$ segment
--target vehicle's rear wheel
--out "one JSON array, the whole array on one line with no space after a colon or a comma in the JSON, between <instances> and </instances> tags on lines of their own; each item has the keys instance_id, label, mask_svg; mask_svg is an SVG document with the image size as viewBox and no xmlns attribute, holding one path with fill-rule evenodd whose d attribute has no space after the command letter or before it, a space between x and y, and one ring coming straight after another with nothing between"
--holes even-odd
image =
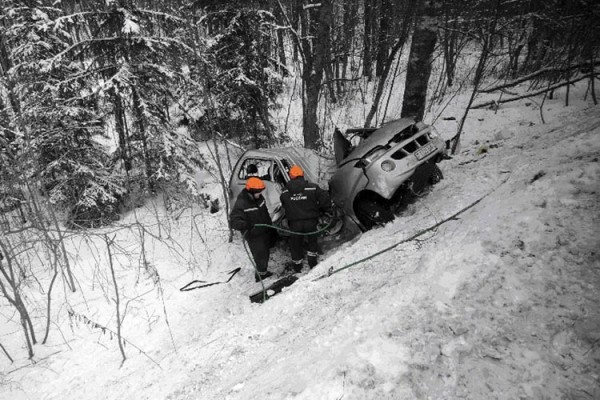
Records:
<instances>
[{"instance_id":1,"label":"vehicle's rear wheel","mask_svg":"<svg viewBox=\"0 0 600 400\"><path fill-rule=\"evenodd\" d=\"M363 226L367 229L372 229L373 227L382 225L391 221L394 219L394 214L381 203L371 199L364 198L358 200L355 207L356 215Z\"/></svg>"}]
</instances>

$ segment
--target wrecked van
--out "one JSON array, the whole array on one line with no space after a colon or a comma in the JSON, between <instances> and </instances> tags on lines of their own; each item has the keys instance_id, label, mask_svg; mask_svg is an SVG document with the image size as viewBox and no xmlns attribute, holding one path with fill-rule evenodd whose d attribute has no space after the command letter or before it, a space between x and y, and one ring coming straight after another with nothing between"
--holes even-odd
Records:
<instances>
[{"instance_id":1,"label":"wrecked van","mask_svg":"<svg viewBox=\"0 0 600 400\"><path fill-rule=\"evenodd\" d=\"M294 147L249 150L242 154L233 169L229 184L230 197L233 202L244 188L248 176L248 167L251 163L257 167L252 176L259 176L265 183L266 189L263 194L274 223L283 227L287 226L279 197L284 186L289 180L289 169L297 163L304 170L306 179L317 184L329 192L336 207L336 214L328 217L341 221L334 224L330 221L323 221L323 225L332 225L332 233L338 232L343 227L352 231L358 229L364 231L388 222L394 218L394 205L401 201L407 192L419 191L429 184L434 184L442 178L442 173L436 164L445 157L446 144L433 127L409 118L388 122L379 128L360 128L348 129L343 135L338 129L334 134L334 147L335 157L326 157L310 149Z\"/></svg>"}]
</instances>

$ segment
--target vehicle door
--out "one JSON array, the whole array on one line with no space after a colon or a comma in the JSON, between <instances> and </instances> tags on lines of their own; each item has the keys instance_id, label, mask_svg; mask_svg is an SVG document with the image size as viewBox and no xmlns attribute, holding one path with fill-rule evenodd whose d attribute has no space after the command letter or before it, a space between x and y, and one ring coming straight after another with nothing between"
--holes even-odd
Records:
<instances>
[{"instance_id":1,"label":"vehicle door","mask_svg":"<svg viewBox=\"0 0 600 400\"><path fill-rule=\"evenodd\" d=\"M265 184L265 190L262 194L266 201L269 212L274 223L283 219L284 214L281 206L280 195L283 187L287 181L287 175L280 160L263 157L248 157L238 163L230 184L233 199L235 200L241 191L244 189L247 179L252 176L260 177ZM249 170L258 172L248 173ZM257 168L250 167L252 164Z\"/></svg>"}]
</instances>

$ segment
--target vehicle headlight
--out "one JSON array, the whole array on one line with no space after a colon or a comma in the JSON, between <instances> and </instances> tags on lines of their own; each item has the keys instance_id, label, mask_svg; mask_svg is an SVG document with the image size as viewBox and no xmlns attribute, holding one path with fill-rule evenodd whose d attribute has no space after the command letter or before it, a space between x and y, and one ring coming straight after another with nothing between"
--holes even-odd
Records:
<instances>
[{"instance_id":1,"label":"vehicle headlight","mask_svg":"<svg viewBox=\"0 0 600 400\"><path fill-rule=\"evenodd\" d=\"M440 136L438 132L435 128L436 127L431 126L430 133L429 131L428 135L430 139L430 140Z\"/></svg>"},{"instance_id":2,"label":"vehicle headlight","mask_svg":"<svg viewBox=\"0 0 600 400\"><path fill-rule=\"evenodd\" d=\"M386 160L381 163L381 167L383 171L388 172L393 171L395 168L395 164L393 161L389 160Z\"/></svg>"},{"instance_id":3,"label":"vehicle headlight","mask_svg":"<svg viewBox=\"0 0 600 400\"><path fill-rule=\"evenodd\" d=\"M355 167L360 168L364 168L380 157L388 151L388 147L376 147L369 152L355 164Z\"/></svg>"}]
</instances>

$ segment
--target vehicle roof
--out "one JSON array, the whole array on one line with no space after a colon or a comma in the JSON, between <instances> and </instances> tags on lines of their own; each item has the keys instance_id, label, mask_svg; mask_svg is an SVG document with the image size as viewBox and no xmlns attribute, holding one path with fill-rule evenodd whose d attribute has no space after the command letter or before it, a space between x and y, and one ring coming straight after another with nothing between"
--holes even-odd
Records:
<instances>
[{"instance_id":1,"label":"vehicle roof","mask_svg":"<svg viewBox=\"0 0 600 400\"><path fill-rule=\"evenodd\" d=\"M411 125L415 124L415 120L412 118L401 118L403 119L394 120L384 124L383 126L375 131L365 139L361 141L359 145L351 151L349 155L341 162L351 159L360 158L365 155L377 145L385 145L393 136Z\"/></svg>"}]
</instances>

